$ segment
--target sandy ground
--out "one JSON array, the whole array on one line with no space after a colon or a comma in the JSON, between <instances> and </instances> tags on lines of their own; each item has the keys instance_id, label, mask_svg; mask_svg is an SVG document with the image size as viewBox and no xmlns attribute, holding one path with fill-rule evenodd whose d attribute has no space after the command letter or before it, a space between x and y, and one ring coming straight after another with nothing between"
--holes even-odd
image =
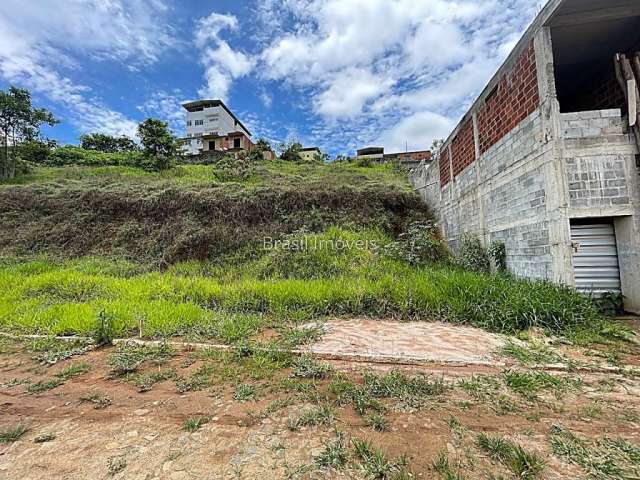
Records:
<instances>
[{"instance_id":1,"label":"sandy ground","mask_svg":"<svg viewBox=\"0 0 640 480\"><path fill-rule=\"evenodd\" d=\"M453 468L467 479L485 479L492 475L514 478L505 466L493 461L474 447L474 437L481 432L504 435L545 459L546 466L541 479L587 478L585 470L553 454L548 440L554 425L561 425L585 437L616 436L640 445L640 381L631 375L573 374L583 382L580 390L562 393L543 392L533 401L502 388L483 399L453 385L456 379L482 374L501 376L502 366L458 366L449 372L446 366L410 366L408 374L430 374L452 386L445 394L426 398L418 408L393 399L383 399L390 428L380 433L367 426L367 416L358 415L352 405L339 405L331 392L331 379L301 381L295 386L282 386L292 379L290 368L277 371L270 377L255 379L243 366L229 374L218 360L204 359L191 352L180 352L162 367L146 362L141 371L147 374L171 367L185 377L207 364L213 371L211 384L199 391L179 392L174 381L167 380L142 393L126 378L109 378L107 361L115 348L101 349L48 366L40 365L26 345L6 341L0 356L0 429L22 423L30 428L17 442L0 444L0 479L199 479L370 478L350 449L348 466L341 470L321 468L315 460L340 430L347 440L366 437L383 450L389 459L405 456L416 479L444 479L432 466L440 451L449 454ZM494 351L505 340L478 330L437 324L398 324L333 322L326 336L312 348L322 351L365 351L370 353L414 355L434 360L491 362L502 361ZM335 418L332 424L291 431L287 423L317 402L334 404ZM29 384L52 378L64 368L79 363L88 364L90 370L41 393L28 393ZM338 361L331 364L354 382L362 382L362 371L395 367ZM238 383L251 383L259 393L255 400L240 401L233 398ZM207 416L210 421L194 434L183 430L185 419ZM109 397L111 403L102 409L80 398L96 394ZM37 438L49 433L56 438L37 444Z\"/></svg>"}]
</instances>

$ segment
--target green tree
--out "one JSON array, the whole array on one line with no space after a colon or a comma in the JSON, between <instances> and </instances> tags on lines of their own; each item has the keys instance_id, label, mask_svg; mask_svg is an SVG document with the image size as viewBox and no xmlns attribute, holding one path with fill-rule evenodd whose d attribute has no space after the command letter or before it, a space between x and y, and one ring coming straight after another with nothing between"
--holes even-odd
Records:
<instances>
[{"instance_id":1,"label":"green tree","mask_svg":"<svg viewBox=\"0 0 640 480\"><path fill-rule=\"evenodd\" d=\"M30 91L11 86L8 91L0 91L0 133L3 143L3 153L0 165L0 178L11 178L15 176L18 157L17 147L24 142L39 138L40 128L43 124L54 125L58 123L53 114L44 109L37 109L32 106Z\"/></svg>"},{"instance_id":2,"label":"green tree","mask_svg":"<svg viewBox=\"0 0 640 480\"><path fill-rule=\"evenodd\" d=\"M87 150L94 150L109 153L131 152L137 150L137 146L133 140L123 135L119 137L98 133L84 134L80 137L81 147Z\"/></svg>"},{"instance_id":3,"label":"green tree","mask_svg":"<svg viewBox=\"0 0 640 480\"><path fill-rule=\"evenodd\" d=\"M167 123L157 119L148 118L138 126L138 133L143 149L145 159L145 163L144 167L153 170L164 170L171 167L173 159L178 153L181 143L170 131Z\"/></svg>"},{"instance_id":4,"label":"green tree","mask_svg":"<svg viewBox=\"0 0 640 480\"><path fill-rule=\"evenodd\" d=\"M302 146L299 142L294 142L289 144L282 144L280 147L282 153L280 157L282 160L294 162L300 162L302 159L300 153Z\"/></svg>"}]
</instances>

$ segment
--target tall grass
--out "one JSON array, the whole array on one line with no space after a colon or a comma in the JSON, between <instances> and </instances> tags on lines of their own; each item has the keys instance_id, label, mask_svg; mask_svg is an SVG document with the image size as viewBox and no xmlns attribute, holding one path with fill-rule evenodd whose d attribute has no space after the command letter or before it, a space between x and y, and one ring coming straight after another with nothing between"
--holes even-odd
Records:
<instances>
[{"instance_id":1,"label":"tall grass","mask_svg":"<svg viewBox=\"0 0 640 480\"><path fill-rule=\"evenodd\" d=\"M385 257L375 249L337 252L322 249L318 251L271 251L256 259L210 268L202 261L176 265L164 272L148 271L125 262L108 262L90 258L65 262L44 260L0 262L0 327L14 331L54 334L92 332L100 312L112 318L115 334L141 331L144 336L156 337L202 332L232 344L258 332L269 319L304 321L331 316L391 317L429 321L439 320L481 327L494 332L512 333L537 326L556 334L573 335L581 331L599 332L607 325L592 303L568 287L464 271L450 267L416 268ZM331 229L315 238L384 239L378 231L354 233Z\"/></svg>"}]
</instances>

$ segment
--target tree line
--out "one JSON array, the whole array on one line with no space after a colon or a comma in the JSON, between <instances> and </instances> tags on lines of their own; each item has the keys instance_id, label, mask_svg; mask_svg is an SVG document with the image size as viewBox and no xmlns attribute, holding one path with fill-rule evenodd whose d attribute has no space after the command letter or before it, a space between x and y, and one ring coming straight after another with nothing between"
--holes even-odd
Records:
<instances>
[{"instance_id":1,"label":"tree line","mask_svg":"<svg viewBox=\"0 0 640 480\"><path fill-rule=\"evenodd\" d=\"M57 142L42 137L41 130L44 125L53 126L60 123L51 112L43 108L33 107L31 94L28 90L10 86L7 91L0 90L0 137L2 141L2 153L0 157L0 179L9 179L14 177L31 163L42 163L58 146ZM80 137L80 149L105 153L117 153L138 154L134 157L141 167L151 170L162 170L168 168L179 152L182 141L172 134L167 123L158 119L148 118L138 125L137 134L140 144L125 136L112 136L100 133L85 134Z\"/></svg>"}]
</instances>

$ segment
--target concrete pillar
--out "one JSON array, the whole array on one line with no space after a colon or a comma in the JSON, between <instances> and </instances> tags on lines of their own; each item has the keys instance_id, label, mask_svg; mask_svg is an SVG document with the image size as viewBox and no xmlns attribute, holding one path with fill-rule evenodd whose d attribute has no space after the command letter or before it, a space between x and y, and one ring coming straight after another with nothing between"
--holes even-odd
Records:
<instances>
[{"instance_id":1,"label":"concrete pillar","mask_svg":"<svg viewBox=\"0 0 640 480\"><path fill-rule=\"evenodd\" d=\"M542 27L534 37L534 45L539 92L541 105L542 130L541 137L537 140L543 144L551 144L545 155L549 157L545 165L545 179L547 218L549 225L550 248L552 259L552 270L550 280L575 286L575 279L573 271L570 224L568 216L569 201L567 171L565 161L563 157L563 142L560 124L560 109L555 84L554 61L550 27Z\"/></svg>"}]
</instances>

